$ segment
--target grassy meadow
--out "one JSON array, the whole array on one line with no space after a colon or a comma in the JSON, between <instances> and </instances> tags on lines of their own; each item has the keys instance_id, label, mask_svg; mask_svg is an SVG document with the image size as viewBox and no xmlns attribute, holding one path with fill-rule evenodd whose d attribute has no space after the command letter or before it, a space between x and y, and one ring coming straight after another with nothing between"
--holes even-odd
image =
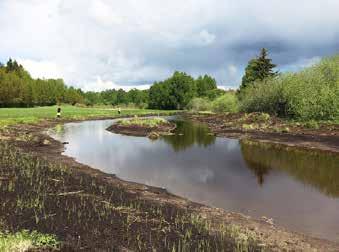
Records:
<instances>
[{"instance_id":1,"label":"grassy meadow","mask_svg":"<svg viewBox=\"0 0 339 252\"><path fill-rule=\"evenodd\" d=\"M19 108L0 108L0 128L2 127L19 123L36 123L40 120L57 118L56 117L57 106L49 106L47 107ZM82 107L67 105L60 106L62 110L61 114L61 118L65 119L76 120L95 118L106 118L119 116L118 110L111 107L106 106L98 107ZM133 115L138 115L155 114L159 113L164 114L169 114L176 111L167 110L167 111L158 110L140 109L131 109L122 109L120 116Z\"/></svg>"}]
</instances>

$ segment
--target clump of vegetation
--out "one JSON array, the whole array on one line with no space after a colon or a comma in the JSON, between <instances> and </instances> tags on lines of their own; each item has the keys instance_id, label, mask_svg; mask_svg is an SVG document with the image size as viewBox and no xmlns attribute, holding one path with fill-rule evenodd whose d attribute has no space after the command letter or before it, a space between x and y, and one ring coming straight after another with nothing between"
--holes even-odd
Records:
<instances>
[{"instance_id":1,"label":"clump of vegetation","mask_svg":"<svg viewBox=\"0 0 339 252\"><path fill-rule=\"evenodd\" d=\"M129 126L136 125L134 126L151 127L156 127L160 125L167 124L169 123L166 119L158 117L154 118L141 118L135 117L132 119L126 119L118 120L117 123L118 125Z\"/></svg>"},{"instance_id":2,"label":"clump of vegetation","mask_svg":"<svg viewBox=\"0 0 339 252\"><path fill-rule=\"evenodd\" d=\"M259 111L277 115L283 117L293 118L306 121L311 120L336 120L339 116L339 56L335 56L330 58L324 58L321 62L298 73L290 73L282 74L276 77L255 81L251 84L246 86L239 94L241 110L248 112Z\"/></svg>"},{"instance_id":3,"label":"clump of vegetation","mask_svg":"<svg viewBox=\"0 0 339 252\"><path fill-rule=\"evenodd\" d=\"M244 130L253 130L257 128L254 124L243 124L242 127Z\"/></svg>"},{"instance_id":4,"label":"clump of vegetation","mask_svg":"<svg viewBox=\"0 0 339 252\"><path fill-rule=\"evenodd\" d=\"M264 112L273 115L281 116L282 117L286 117L287 115L286 99L283 93L283 88L282 79L274 78L276 79L266 79L262 81L256 81L244 88L239 95L240 105L240 110L248 113L255 112ZM275 84L271 85L274 80Z\"/></svg>"},{"instance_id":5,"label":"clump of vegetation","mask_svg":"<svg viewBox=\"0 0 339 252\"><path fill-rule=\"evenodd\" d=\"M230 92L228 92L223 95L215 99L212 103L212 110L213 112L222 113L229 112L233 113L238 112L238 100L235 94Z\"/></svg>"},{"instance_id":6,"label":"clump of vegetation","mask_svg":"<svg viewBox=\"0 0 339 252\"><path fill-rule=\"evenodd\" d=\"M315 120L309 120L311 121L306 121L308 122L304 123L304 127L311 129L319 129L320 125L319 127L318 121L317 123Z\"/></svg>"},{"instance_id":7,"label":"clump of vegetation","mask_svg":"<svg viewBox=\"0 0 339 252\"><path fill-rule=\"evenodd\" d=\"M212 107L211 101L207 98L203 97L196 97L191 100L187 107L187 109L197 112L207 111L211 111Z\"/></svg>"},{"instance_id":8,"label":"clump of vegetation","mask_svg":"<svg viewBox=\"0 0 339 252\"><path fill-rule=\"evenodd\" d=\"M27 230L23 230L13 234L0 232L0 251L8 252L17 251L26 251L30 249L44 248L45 249L54 249L58 248L59 242L55 235L43 234L36 231L30 232Z\"/></svg>"},{"instance_id":9,"label":"clump of vegetation","mask_svg":"<svg viewBox=\"0 0 339 252\"><path fill-rule=\"evenodd\" d=\"M214 99L212 99L212 100L207 97L201 97L193 98L189 104L188 104L187 108L193 111L198 112L207 111L211 111L217 113L228 113L226 112L233 113L238 112L238 100L234 92L227 92L222 95L220 95Z\"/></svg>"}]
</instances>

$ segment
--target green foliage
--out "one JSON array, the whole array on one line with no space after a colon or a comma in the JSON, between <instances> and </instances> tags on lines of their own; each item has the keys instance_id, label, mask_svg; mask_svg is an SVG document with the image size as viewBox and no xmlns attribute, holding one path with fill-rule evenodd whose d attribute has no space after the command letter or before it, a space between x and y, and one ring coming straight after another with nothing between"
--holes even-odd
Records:
<instances>
[{"instance_id":1,"label":"green foliage","mask_svg":"<svg viewBox=\"0 0 339 252\"><path fill-rule=\"evenodd\" d=\"M192 98L196 96L196 86L193 78L185 73L181 72L174 72L173 76L163 82L155 83L151 87L149 93L149 107L155 109L182 109L186 107Z\"/></svg>"},{"instance_id":2,"label":"green foliage","mask_svg":"<svg viewBox=\"0 0 339 252\"><path fill-rule=\"evenodd\" d=\"M270 120L270 115L266 113L258 113L260 114L256 114L255 119L255 121L262 122L266 122Z\"/></svg>"},{"instance_id":3,"label":"green foliage","mask_svg":"<svg viewBox=\"0 0 339 252\"><path fill-rule=\"evenodd\" d=\"M38 248L52 249L58 247L59 243L55 235L43 234L36 231L30 232L28 230L24 230L13 234L0 232L0 251L8 252L13 251L25 251L29 249Z\"/></svg>"},{"instance_id":4,"label":"green foliage","mask_svg":"<svg viewBox=\"0 0 339 252\"><path fill-rule=\"evenodd\" d=\"M210 111L212 107L211 101L210 100L206 98L196 97L197 98L193 98L188 105L187 108L190 110L198 112L201 111Z\"/></svg>"},{"instance_id":5,"label":"green foliage","mask_svg":"<svg viewBox=\"0 0 339 252\"><path fill-rule=\"evenodd\" d=\"M113 106L121 104L134 104L134 107L145 107L148 102L148 91L133 89L127 92L121 89L117 90L113 89L100 92L83 92L82 90L71 87L67 87L64 83L62 79L33 79L25 69L15 61L10 59L5 66L0 66L0 107L24 107L54 105L58 103L66 103L74 105L78 103L83 103L88 106L92 106L98 104L113 105Z\"/></svg>"},{"instance_id":6,"label":"green foliage","mask_svg":"<svg viewBox=\"0 0 339 252\"><path fill-rule=\"evenodd\" d=\"M5 66L0 67L0 107L24 107L48 105L54 105L61 102L73 104L84 102L81 94L81 90L66 87L62 79L33 79L25 69L15 61L10 59Z\"/></svg>"},{"instance_id":7,"label":"green foliage","mask_svg":"<svg viewBox=\"0 0 339 252\"><path fill-rule=\"evenodd\" d=\"M204 98L199 97L193 98L189 104L188 104L187 108L193 111L212 111L218 113L232 112L233 113L238 112L238 99L235 94L236 93L231 92L227 92L222 95L211 101L206 97L202 97Z\"/></svg>"},{"instance_id":8,"label":"green foliage","mask_svg":"<svg viewBox=\"0 0 339 252\"><path fill-rule=\"evenodd\" d=\"M286 73L274 78L269 78L262 81L257 81L241 91L240 96L241 106L241 110L248 112L259 111L286 117L295 118L301 120L334 120L339 117L339 55L331 58L324 58L321 62L298 73Z\"/></svg>"},{"instance_id":9,"label":"green foliage","mask_svg":"<svg viewBox=\"0 0 339 252\"><path fill-rule=\"evenodd\" d=\"M212 89L214 90L209 90L206 92L206 96L209 100L213 100L220 96L221 96L227 92L221 89Z\"/></svg>"},{"instance_id":10,"label":"green foliage","mask_svg":"<svg viewBox=\"0 0 339 252\"><path fill-rule=\"evenodd\" d=\"M147 107L148 99L148 90L142 90L132 89L127 92L122 89L117 90L113 89L109 89L101 92L94 92L90 91L83 94L85 101L85 105L92 106L96 104L100 104L116 106L120 105L121 106L125 106L133 104L133 107Z\"/></svg>"},{"instance_id":11,"label":"green foliage","mask_svg":"<svg viewBox=\"0 0 339 252\"><path fill-rule=\"evenodd\" d=\"M262 48L259 56L256 58L249 61L248 65L245 70L245 75L243 76L242 83L240 89L241 92L245 87L249 86L248 84L252 83L257 80L263 80L268 77L274 77L277 73L272 70L277 66L274 64L272 64L272 60L268 58L267 59L268 54L266 49Z\"/></svg>"},{"instance_id":12,"label":"green foliage","mask_svg":"<svg viewBox=\"0 0 339 252\"><path fill-rule=\"evenodd\" d=\"M319 129L319 124L314 120L309 120L311 121L307 121L304 125L304 127L311 129Z\"/></svg>"},{"instance_id":13,"label":"green foliage","mask_svg":"<svg viewBox=\"0 0 339 252\"><path fill-rule=\"evenodd\" d=\"M48 106L60 103L65 103L73 105L78 104L85 104L86 106L103 105L119 106L139 108L170 109L184 109L194 97L207 97L212 100L221 95L223 91L217 89L216 80L208 75L200 76L195 80L190 76L182 72L175 72L171 77L164 81L160 82L155 82L149 90L140 90L134 89L127 91L120 89L111 89L99 92L88 91L84 92L80 89L76 89L65 85L62 79L33 79L25 69L15 61L10 59L5 66L0 64L0 107L21 107Z\"/></svg>"},{"instance_id":14,"label":"green foliage","mask_svg":"<svg viewBox=\"0 0 339 252\"><path fill-rule=\"evenodd\" d=\"M213 90L217 90L216 80L210 76L206 75L202 76L204 77L200 76L195 80L197 92L197 96L199 97L203 97L208 96L208 92L209 92Z\"/></svg>"},{"instance_id":15,"label":"green foliage","mask_svg":"<svg viewBox=\"0 0 339 252\"><path fill-rule=\"evenodd\" d=\"M235 94L233 93L228 92L214 100L212 103L212 111L217 113L230 112L235 113L233 112L238 112L238 100Z\"/></svg>"},{"instance_id":16,"label":"green foliage","mask_svg":"<svg viewBox=\"0 0 339 252\"><path fill-rule=\"evenodd\" d=\"M253 83L253 84L242 90L239 96L240 104L240 110L247 112L265 112L270 114L274 114L280 116L286 116L287 112L287 103L286 98L283 91L283 83L285 76L281 76L280 78L271 79L267 79L263 81L257 81Z\"/></svg>"}]
</instances>

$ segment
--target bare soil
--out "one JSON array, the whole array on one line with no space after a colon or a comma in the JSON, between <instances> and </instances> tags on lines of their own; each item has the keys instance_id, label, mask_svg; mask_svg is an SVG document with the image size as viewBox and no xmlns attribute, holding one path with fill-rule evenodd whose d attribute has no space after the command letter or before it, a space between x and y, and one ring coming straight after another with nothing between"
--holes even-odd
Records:
<instances>
[{"instance_id":1,"label":"bare soil","mask_svg":"<svg viewBox=\"0 0 339 252\"><path fill-rule=\"evenodd\" d=\"M220 246L226 251L234 251L237 246L237 239L230 238L220 239L220 226L237 226L240 233L249 234L255 242L248 247L250 251L313 251L339 251L339 245L329 241L310 237L306 235L289 231L266 220L257 220L245 215L205 206L171 194L164 189L121 180L114 175L104 173L96 169L82 164L69 157L62 155L64 145L48 136L46 130L64 121L52 120L47 120L38 124L30 125L18 125L8 128L0 133L0 143L7 143L12 147L18 150L19 156L28 154L41 163L41 173L39 190L49 190L43 207L44 217L37 221L32 210L18 207L18 200L21 195L25 195L30 191L35 193L37 189L17 174L20 169L19 165L4 162L0 163L0 177L6 178L0 183L0 188L8 188L12 190L0 190L1 198L3 203L0 207L0 220L9 230L18 230L24 228L49 233L55 233L63 242L61 251L153 251L172 251L171 245L187 236L191 251L197 251L202 241L208 241L209 247L205 251L220 251ZM223 136L241 136L245 132L232 130L228 131L217 125L222 121L231 118L220 116L191 117L207 123L216 134ZM198 225L185 221L178 226L178 216L182 219L191 214L199 215L208 225L208 232L195 228ZM301 139L297 142L293 135L284 139L282 135L277 135L275 141L289 141L294 144L304 146L306 141ZM50 165L66 167L67 172L59 173L55 168L43 174L45 168L44 161ZM338 143L329 139L324 142L319 140L316 144L323 144L327 148L335 150ZM266 140L264 132L253 134L245 133L252 138ZM268 140L273 140L273 135L267 134ZM11 180L14 184L14 188L9 186ZM319 135L313 137L318 140ZM338 135L332 136L337 139ZM313 139L311 144L316 143Z\"/></svg>"},{"instance_id":2,"label":"bare soil","mask_svg":"<svg viewBox=\"0 0 339 252\"><path fill-rule=\"evenodd\" d=\"M265 120L260 119L260 113L245 114L243 113L237 113L235 114L186 114L185 116L191 120L206 123L214 134L221 137L225 137L242 139L245 138L265 142L275 143L284 145L325 151L339 153L339 124L324 123L320 123L318 129L308 128L304 124L291 122L275 117L270 117L269 119Z\"/></svg>"}]
</instances>

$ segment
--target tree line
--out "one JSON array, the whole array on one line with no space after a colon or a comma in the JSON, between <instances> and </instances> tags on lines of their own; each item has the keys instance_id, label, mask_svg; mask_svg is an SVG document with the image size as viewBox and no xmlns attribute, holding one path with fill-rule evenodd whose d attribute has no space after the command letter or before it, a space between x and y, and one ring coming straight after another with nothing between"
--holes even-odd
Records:
<instances>
[{"instance_id":1,"label":"tree line","mask_svg":"<svg viewBox=\"0 0 339 252\"><path fill-rule=\"evenodd\" d=\"M113 89L100 92L84 92L80 89L66 86L62 79L33 79L27 71L19 64L11 59L4 65L0 64L0 107L35 106L53 105L59 103L67 103L72 104L81 103L89 106L97 104L115 105L130 105L144 108L161 109L180 109L207 110L219 113L224 112L264 112L281 117L306 120L326 120L339 119L339 56L324 58L321 62L297 72L291 73L280 73L274 70L276 66L269 57L267 49L262 48L258 56L249 61L239 89L235 92L230 91L226 92L217 88L216 80L209 75L200 76L196 79L186 73L177 71L171 76L165 80L156 82L147 90L141 90L133 89L127 92L122 89Z\"/></svg>"},{"instance_id":2,"label":"tree line","mask_svg":"<svg viewBox=\"0 0 339 252\"><path fill-rule=\"evenodd\" d=\"M194 97L207 97L213 99L224 92L217 89L216 80L208 75L201 76L196 79L183 72L176 72L169 78L163 81L154 83L149 90L144 90L132 89L128 91L121 89L111 89L99 92L85 92L80 89L66 86L62 79L33 79L28 72L15 60L9 59L6 64L0 64L0 107L21 107L46 106L64 103L75 105L76 104L83 104L90 106L100 104L116 106L119 105L128 105L145 108L164 109L184 109Z\"/></svg>"},{"instance_id":3,"label":"tree line","mask_svg":"<svg viewBox=\"0 0 339 252\"><path fill-rule=\"evenodd\" d=\"M81 103L83 100L80 89L76 89L72 87L67 87L62 79L33 79L27 71L19 64L15 60L9 59L6 65L0 64L0 107L19 107L44 106L53 105L57 103L68 103L70 104Z\"/></svg>"}]
</instances>

